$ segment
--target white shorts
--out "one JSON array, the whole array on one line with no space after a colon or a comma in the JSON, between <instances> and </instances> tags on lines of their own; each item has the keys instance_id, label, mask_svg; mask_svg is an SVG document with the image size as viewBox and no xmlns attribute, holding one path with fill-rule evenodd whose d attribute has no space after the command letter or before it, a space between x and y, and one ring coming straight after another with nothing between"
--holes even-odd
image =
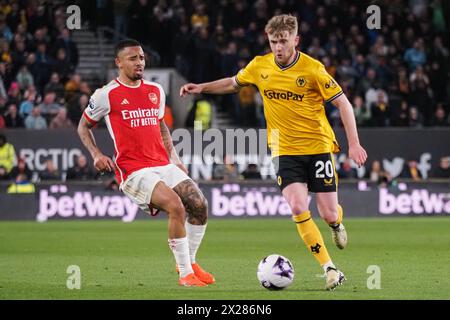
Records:
<instances>
[{"instance_id":1,"label":"white shorts","mask_svg":"<svg viewBox=\"0 0 450 320\"><path fill-rule=\"evenodd\" d=\"M181 182L190 178L187 174L174 164L167 164L169 165L154 167L144 168L134 172L126 179L122 186L122 191L145 212L150 213L149 205L151 201L152 194L156 184L160 181L164 182L169 188L173 188Z\"/></svg>"}]
</instances>

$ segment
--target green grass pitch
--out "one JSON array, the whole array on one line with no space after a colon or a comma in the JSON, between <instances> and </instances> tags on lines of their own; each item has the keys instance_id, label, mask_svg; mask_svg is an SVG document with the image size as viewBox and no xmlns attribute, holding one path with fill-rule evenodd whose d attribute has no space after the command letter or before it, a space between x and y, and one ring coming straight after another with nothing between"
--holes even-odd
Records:
<instances>
[{"instance_id":1,"label":"green grass pitch","mask_svg":"<svg viewBox=\"0 0 450 320\"><path fill-rule=\"evenodd\" d=\"M198 260L203 267L215 275L217 283L204 288L188 288L178 286L174 260L167 244L167 220L148 219L127 224L114 221L49 222L42 224L34 222L0 222L0 299L203 299L235 299L240 300L257 299L450 299L450 217L421 217L417 218L386 218L346 219L345 223L349 236L349 246L344 250L339 250L332 244L330 230L323 221L316 220L322 232L332 259L345 273L348 280L334 292L324 291L324 279L319 277L322 271L297 235L295 226L289 218L228 220L210 219L206 236L198 254ZM285 290L273 292L262 288L256 278L257 265L263 257L273 253L282 254L291 260L295 269L294 283ZM66 286L68 275L66 271L69 265L79 265L81 272L81 290L69 290ZM367 267L375 264L381 268L381 288L369 290L367 286Z\"/></svg>"}]
</instances>

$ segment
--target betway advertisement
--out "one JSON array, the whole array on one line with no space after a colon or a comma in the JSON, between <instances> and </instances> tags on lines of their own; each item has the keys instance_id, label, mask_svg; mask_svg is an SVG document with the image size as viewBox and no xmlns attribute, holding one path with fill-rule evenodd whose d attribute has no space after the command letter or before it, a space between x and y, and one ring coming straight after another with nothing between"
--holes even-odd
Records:
<instances>
[{"instance_id":1,"label":"betway advertisement","mask_svg":"<svg viewBox=\"0 0 450 320\"><path fill-rule=\"evenodd\" d=\"M27 195L17 195L0 192L0 220L33 220L41 222L56 220L72 220L111 219L126 222L131 222L137 219L152 219L167 218L163 212L155 217L150 217L121 192L104 190L101 185L84 184L75 184L37 185L36 193ZM450 216L450 182L432 183L401 183L394 188L379 188L375 185L343 182L339 188L339 202L344 208L346 217L378 217L401 216ZM282 196L274 181L258 181L254 182L218 183L204 182L199 185L209 203L209 215L210 219L221 218L253 218L290 217L291 211L288 204ZM314 195L309 195L310 207L314 216L318 216Z\"/></svg>"},{"instance_id":2,"label":"betway advertisement","mask_svg":"<svg viewBox=\"0 0 450 320\"><path fill-rule=\"evenodd\" d=\"M139 207L123 194L114 191L88 190L79 186L53 185L46 188L41 188L38 192L38 211L36 215L36 220L40 222L44 222L50 219L103 219L108 218L119 219L125 222L131 222L135 220Z\"/></svg>"},{"instance_id":3,"label":"betway advertisement","mask_svg":"<svg viewBox=\"0 0 450 320\"><path fill-rule=\"evenodd\" d=\"M425 188L414 189L416 188L402 192L397 191L395 192L391 192L387 189L381 189L379 192L379 213L383 215L399 214L404 215L425 215L446 214L450 214L450 193L448 189L436 190L428 190Z\"/></svg>"},{"instance_id":4,"label":"betway advertisement","mask_svg":"<svg viewBox=\"0 0 450 320\"><path fill-rule=\"evenodd\" d=\"M209 204L211 215L218 217L238 217L245 216L250 217L285 216L289 216L291 212L288 204L279 191L275 184L262 186L255 184L227 184L211 185L204 189L208 191L206 197L210 200Z\"/></svg>"},{"instance_id":5,"label":"betway advertisement","mask_svg":"<svg viewBox=\"0 0 450 320\"><path fill-rule=\"evenodd\" d=\"M400 183L395 187L385 188L363 183L341 183L339 187L339 202L344 208L346 217L402 216L407 215L412 216L435 215L450 215L450 182L442 183ZM254 217L291 216L291 211L289 206L282 196L274 181L272 184L247 183L235 184L209 184L203 188L205 195L209 201L211 217ZM313 215L317 215L317 209L315 202L314 195L310 193L309 200Z\"/></svg>"}]
</instances>

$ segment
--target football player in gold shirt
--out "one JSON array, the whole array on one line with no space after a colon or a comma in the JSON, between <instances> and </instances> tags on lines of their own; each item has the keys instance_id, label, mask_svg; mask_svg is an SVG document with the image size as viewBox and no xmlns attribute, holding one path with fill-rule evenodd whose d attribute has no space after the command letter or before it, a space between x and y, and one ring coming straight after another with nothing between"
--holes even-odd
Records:
<instances>
[{"instance_id":1,"label":"football player in gold shirt","mask_svg":"<svg viewBox=\"0 0 450 320\"><path fill-rule=\"evenodd\" d=\"M344 274L334 265L327 251L321 233L312 219L308 206L308 192L316 192L316 201L320 216L331 228L333 241L341 250L347 245L347 233L342 223L343 209L338 203L337 190L337 179L333 153L339 152L339 147L325 114L324 102L332 102L339 110L349 144L348 156L360 166L367 160L367 153L360 144L352 106L338 84L326 71L323 64L296 49L299 42L297 19L291 15L279 15L270 19L265 29L270 45L271 53L256 57L234 77L230 77L207 83L197 84L189 83L181 87L180 95L205 93L214 94L236 93L242 86L255 85L261 94L264 102L264 112L267 123L268 141L277 175L277 182L285 199L289 203L298 232L301 238L323 268L326 275L326 289L332 290L345 280Z\"/></svg>"}]
</instances>

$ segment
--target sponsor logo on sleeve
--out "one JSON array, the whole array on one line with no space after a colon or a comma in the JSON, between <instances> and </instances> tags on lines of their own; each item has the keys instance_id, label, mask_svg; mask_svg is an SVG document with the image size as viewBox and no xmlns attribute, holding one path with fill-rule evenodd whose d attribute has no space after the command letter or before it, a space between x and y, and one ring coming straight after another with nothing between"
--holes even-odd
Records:
<instances>
[{"instance_id":1,"label":"sponsor logo on sleeve","mask_svg":"<svg viewBox=\"0 0 450 320\"><path fill-rule=\"evenodd\" d=\"M333 89L337 87L337 83L334 81L335 80L331 78L329 81L324 84L325 89Z\"/></svg>"},{"instance_id":2,"label":"sponsor logo on sleeve","mask_svg":"<svg viewBox=\"0 0 450 320\"><path fill-rule=\"evenodd\" d=\"M95 103L93 98L90 98L88 105L88 109L89 108L93 110L95 106Z\"/></svg>"}]
</instances>

